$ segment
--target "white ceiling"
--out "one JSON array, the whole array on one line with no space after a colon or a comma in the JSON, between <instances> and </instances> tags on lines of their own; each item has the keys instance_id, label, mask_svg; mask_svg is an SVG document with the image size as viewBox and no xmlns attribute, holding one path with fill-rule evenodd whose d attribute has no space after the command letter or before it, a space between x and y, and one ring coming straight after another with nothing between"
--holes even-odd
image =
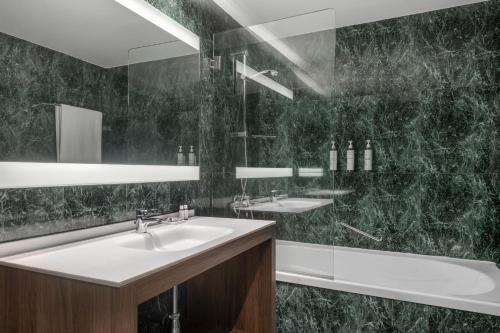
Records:
<instances>
[{"instance_id":1,"label":"white ceiling","mask_svg":"<svg viewBox=\"0 0 500 333\"><path fill-rule=\"evenodd\" d=\"M181 53L191 54L197 52L198 37L147 3L142 0L0 0L0 32L8 34L69 55L105 68L128 65L128 51L134 48L180 40L185 44ZM335 9L335 27L340 27L353 25L473 3L482 2L480 0L343 0L213 0L239 23L244 26L254 25L330 8ZM179 56L179 43L172 43L170 47L163 48L164 58ZM147 61L147 52L142 52L145 56ZM156 52L155 59L160 56Z\"/></svg>"},{"instance_id":2,"label":"white ceiling","mask_svg":"<svg viewBox=\"0 0 500 333\"><path fill-rule=\"evenodd\" d=\"M106 68L128 65L128 53L129 49L173 41L180 39L186 42L184 48L186 52L195 53L197 36L142 0L0 0L0 32L58 51L93 64ZM169 57L169 49L165 48L165 57ZM171 49L178 55L177 49Z\"/></svg>"},{"instance_id":3,"label":"white ceiling","mask_svg":"<svg viewBox=\"0 0 500 333\"><path fill-rule=\"evenodd\" d=\"M255 25L325 9L331 8L335 10L335 19L337 28L415 14L452 7L475 3L485 1L482 0L371 0L214 0L217 4L243 26Z\"/></svg>"}]
</instances>

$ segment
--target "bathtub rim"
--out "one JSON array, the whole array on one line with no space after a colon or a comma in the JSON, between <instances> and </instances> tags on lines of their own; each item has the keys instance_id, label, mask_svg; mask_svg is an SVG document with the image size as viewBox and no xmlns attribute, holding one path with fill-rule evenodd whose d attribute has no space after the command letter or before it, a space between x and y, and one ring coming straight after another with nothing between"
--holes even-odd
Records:
<instances>
[{"instance_id":1,"label":"bathtub rim","mask_svg":"<svg viewBox=\"0 0 500 333\"><path fill-rule=\"evenodd\" d=\"M277 264L276 273L276 281L282 282L357 294L383 298L419 304L447 308L496 316L500 316L500 302L496 303L486 300L479 300L467 297L440 295L409 290L372 285L339 279L322 277L290 272L279 270ZM442 256L433 256L405 253L334 246L303 243L288 241L277 240L276 245L277 249L281 245L303 246L318 247L334 251L341 250L353 251L359 253L375 253L381 255L394 255L411 258L420 257L427 259L431 256L434 261L459 264L466 263L486 274L491 273L494 269L498 274L499 270L496 263L488 261L454 258ZM497 285L495 291L499 292L500 285Z\"/></svg>"}]
</instances>

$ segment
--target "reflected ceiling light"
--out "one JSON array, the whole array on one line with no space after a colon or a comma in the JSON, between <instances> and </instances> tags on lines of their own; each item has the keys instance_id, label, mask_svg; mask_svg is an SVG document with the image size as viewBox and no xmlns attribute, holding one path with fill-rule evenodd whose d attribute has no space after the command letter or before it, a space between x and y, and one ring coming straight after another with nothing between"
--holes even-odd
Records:
<instances>
[{"instance_id":1,"label":"reflected ceiling light","mask_svg":"<svg viewBox=\"0 0 500 333\"><path fill-rule=\"evenodd\" d=\"M324 175L324 170L321 168L299 168L298 171L298 176L301 177L308 178L319 177L323 177Z\"/></svg>"},{"instance_id":2,"label":"reflected ceiling light","mask_svg":"<svg viewBox=\"0 0 500 333\"><path fill-rule=\"evenodd\" d=\"M187 56L192 55L198 55L199 52L188 45L181 41L177 40L177 41L165 43L143 47L136 48L129 50L129 65L149 62Z\"/></svg>"},{"instance_id":3,"label":"reflected ceiling light","mask_svg":"<svg viewBox=\"0 0 500 333\"><path fill-rule=\"evenodd\" d=\"M174 182L179 181L194 181L200 179L200 172L199 167L181 166L139 165L84 164L72 163L43 163L11 162L0 162L0 189L18 188L76 186L101 185L144 183Z\"/></svg>"},{"instance_id":4,"label":"reflected ceiling light","mask_svg":"<svg viewBox=\"0 0 500 333\"><path fill-rule=\"evenodd\" d=\"M215 3L227 13L236 21L255 36L260 41L266 43L300 69L294 71L298 79L308 86L314 91L324 96L329 96L325 89L321 88L319 84L310 76L305 73L308 66L307 62L283 40L283 38L296 36L296 35L316 32L331 29L335 29L334 20L330 21L326 19L329 14L332 10L330 9L314 13L314 15L320 15L317 20L311 22L309 17L305 17L301 15L291 18L294 22L293 25L284 30L281 24L284 20L277 21L258 25L249 26L250 19L243 9L233 1L229 0L214 0Z\"/></svg>"},{"instance_id":5,"label":"reflected ceiling light","mask_svg":"<svg viewBox=\"0 0 500 333\"><path fill-rule=\"evenodd\" d=\"M330 97L330 95L329 91L320 86L311 76L304 71L298 68L297 69L293 69L294 74L303 82L310 88L318 94L323 96L326 97Z\"/></svg>"},{"instance_id":6,"label":"reflected ceiling light","mask_svg":"<svg viewBox=\"0 0 500 333\"><path fill-rule=\"evenodd\" d=\"M294 99L294 94L292 90L285 87L277 82L266 76L262 73L246 65L239 61L236 61L236 72L242 75L245 79L249 79L278 93L292 100Z\"/></svg>"},{"instance_id":7,"label":"reflected ceiling light","mask_svg":"<svg viewBox=\"0 0 500 333\"><path fill-rule=\"evenodd\" d=\"M200 38L195 34L150 4L143 0L113 0L131 11L142 17L150 22L193 48L198 51L200 50Z\"/></svg>"},{"instance_id":8,"label":"reflected ceiling light","mask_svg":"<svg viewBox=\"0 0 500 333\"><path fill-rule=\"evenodd\" d=\"M261 41L265 42L281 54L287 59L291 62L300 67L305 67L307 63L304 60L301 56L294 51L285 43L281 40L264 25L257 25L253 26L247 27L249 31L255 34Z\"/></svg>"},{"instance_id":9,"label":"reflected ceiling light","mask_svg":"<svg viewBox=\"0 0 500 333\"><path fill-rule=\"evenodd\" d=\"M270 178L285 178L293 176L293 168L269 168L247 167L236 167L236 179L247 179Z\"/></svg>"}]
</instances>

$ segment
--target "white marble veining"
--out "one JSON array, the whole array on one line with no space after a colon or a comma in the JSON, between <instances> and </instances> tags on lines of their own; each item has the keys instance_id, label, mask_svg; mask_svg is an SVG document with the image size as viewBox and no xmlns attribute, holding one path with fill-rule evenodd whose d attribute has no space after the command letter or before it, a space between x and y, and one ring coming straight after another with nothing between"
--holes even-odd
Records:
<instances>
[{"instance_id":1,"label":"white marble veining","mask_svg":"<svg viewBox=\"0 0 500 333\"><path fill-rule=\"evenodd\" d=\"M143 277L154 273L231 241L272 225L273 221L196 217L183 224L175 225L160 225L150 227L150 234L139 234L134 231L128 231L96 238L6 257L0 258L0 264L94 283L116 287L122 286Z\"/></svg>"}]
</instances>

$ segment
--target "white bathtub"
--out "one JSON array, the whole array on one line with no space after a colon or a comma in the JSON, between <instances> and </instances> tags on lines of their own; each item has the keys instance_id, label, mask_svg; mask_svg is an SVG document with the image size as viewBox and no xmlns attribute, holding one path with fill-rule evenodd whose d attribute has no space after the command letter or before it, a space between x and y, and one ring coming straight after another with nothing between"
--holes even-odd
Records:
<instances>
[{"instance_id":1,"label":"white bathtub","mask_svg":"<svg viewBox=\"0 0 500 333\"><path fill-rule=\"evenodd\" d=\"M277 241L277 255L276 260L277 280L292 283L405 301L463 310L500 316L500 272L495 263L489 262L379 251L332 246L328 246L282 241Z\"/></svg>"}]
</instances>

